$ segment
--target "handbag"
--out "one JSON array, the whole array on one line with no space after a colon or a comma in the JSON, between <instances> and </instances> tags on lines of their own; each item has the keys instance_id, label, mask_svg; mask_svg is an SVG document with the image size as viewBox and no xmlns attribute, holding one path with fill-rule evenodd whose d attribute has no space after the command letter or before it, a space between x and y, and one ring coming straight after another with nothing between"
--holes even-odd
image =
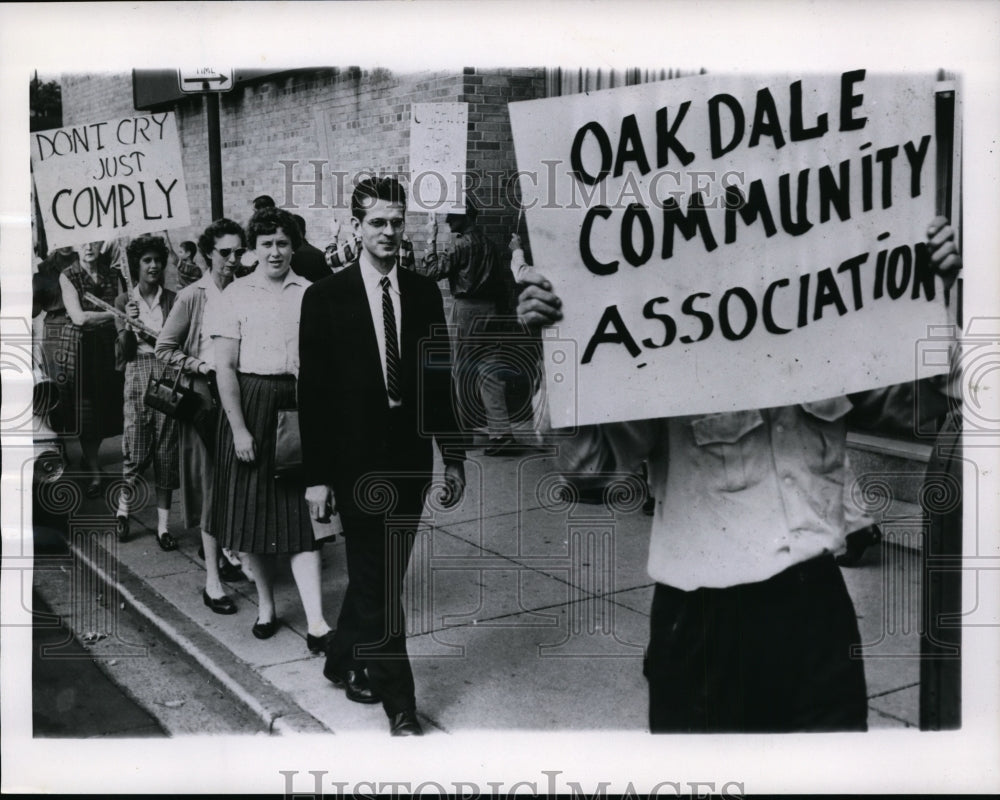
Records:
<instances>
[{"instance_id":1,"label":"handbag","mask_svg":"<svg viewBox=\"0 0 1000 800\"><path fill-rule=\"evenodd\" d=\"M192 422L197 411L201 408L201 399L195 390L180 384L181 371L177 370L172 384L165 373L159 378L151 375L144 396L144 401L146 405L172 418L185 422Z\"/></svg>"},{"instance_id":2,"label":"handbag","mask_svg":"<svg viewBox=\"0 0 1000 800\"><path fill-rule=\"evenodd\" d=\"M289 477L297 474L302 467L302 456L301 435L299 425L299 415L297 409L278 409L277 414L277 423L274 456L274 470L276 478Z\"/></svg>"}]
</instances>

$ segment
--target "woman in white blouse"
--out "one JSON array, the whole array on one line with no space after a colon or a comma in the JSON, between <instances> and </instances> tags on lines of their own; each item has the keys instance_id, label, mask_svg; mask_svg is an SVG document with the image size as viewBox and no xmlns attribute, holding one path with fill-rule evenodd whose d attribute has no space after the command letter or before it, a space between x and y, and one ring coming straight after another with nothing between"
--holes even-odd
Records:
<instances>
[{"instance_id":1,"label":"woman in white blouse","mask_svg":"<svg viewBox=\"0 0 1000 800\"><path fill-rule=\"evenodd\" d=\"M256 638L269 639L281 624L275 610L273 590L276 556L287 553L306 617L308 646L311 652L322 652L331 631L323 612L320 585L320 556L300 479L275 477L274 458L278 410L296 408L296 378L298 370L298 332L301 301L309 282L290 270L291 257L302 237L291 215L282 209L266 208L256 212L247 225L247 242L258 258L255 271L235 282L223 293L208 326L215 343L218 387L226 421L219 426L213 529L222 545L244 554L255 577L258 594L258 618L251 631Z\"/></svg>"}]
</instances>

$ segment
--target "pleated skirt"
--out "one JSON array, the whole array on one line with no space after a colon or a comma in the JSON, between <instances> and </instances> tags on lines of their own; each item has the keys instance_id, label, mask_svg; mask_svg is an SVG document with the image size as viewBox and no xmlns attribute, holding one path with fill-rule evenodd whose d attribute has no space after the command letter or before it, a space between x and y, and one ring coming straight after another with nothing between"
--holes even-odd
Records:
<instances>
[{"instance_id":1,"label":"pleated skirt","mask_svg":"<svg viewBox=\"0 0 1000 800\"><path fill-rule=\"evenodd\" d=\"M295 379L290 376L270 376L238 374L242 407L247 427L254 439L256 458L252 464L243 462L236 458L231 427L225 414L220 414L214 481L214 506L212 516L212 530L221 545L236 551L257 554L279 554L309 551L317 548L304 495L304 487L300 480L274 477L274 453L278 409L296 408Z\"/></svg>"}]
</instances>

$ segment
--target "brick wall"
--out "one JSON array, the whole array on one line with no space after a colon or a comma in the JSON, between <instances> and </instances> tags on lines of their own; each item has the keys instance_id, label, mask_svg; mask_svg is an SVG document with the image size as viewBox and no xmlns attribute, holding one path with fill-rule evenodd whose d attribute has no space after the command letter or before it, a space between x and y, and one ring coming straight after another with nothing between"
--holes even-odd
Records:
<instances>
[{"instance_id":1,"label":"brick wall","mask_svg":"<svg viewBox=\"0 0 1000 800\"><path fill-rule=\"evenodd\" d=\"M63 74L60 79L62 91L63 117L63 126L84 124L134 115L131 75L126 73L95 73L93 74Z\"/></svg>"},{"instance_id":2,"label":"brick wall","mask_svg":"<svg viewBox=\"0 0 1000 800\"><path fill-rule=\"evenodd\" d=\"M321 248L332 239L336 221L348 222L351 182L358 173L408 172L411 104L425 102L469 102L468 167L482 226L496 242L504 247L518 220L508 182L516 170L507 102L545 96L544 69L477 70L402 74L383 69L345 68L298 70L219 96L224 214L244 224L250 216L253 197L269 193L281 207L299 206L293 210L306 219L308 239ZM184 239L194 239L210 220L210 206L205 99L194 94L175 105L193 225L169 232L175 246ZM133 114L131 75L127 74L63 75L64 124L68 125ZM425 214L410 214L407 225L419 257L423 251ZM315 207L314 168L310 161L320 162L323 175L320 207ZM440 246L446 245L449 231L441 224ZM347 174L346 181L331 177L331 172ZM308 185L288 186L287 177Z\"/></svg>"}]
</instances>

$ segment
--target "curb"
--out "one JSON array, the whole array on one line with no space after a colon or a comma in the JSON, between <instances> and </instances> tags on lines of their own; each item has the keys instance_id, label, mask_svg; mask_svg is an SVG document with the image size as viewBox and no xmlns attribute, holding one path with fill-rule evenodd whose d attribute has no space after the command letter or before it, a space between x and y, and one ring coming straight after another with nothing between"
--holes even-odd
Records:
<instances>
[{"instance_id":1,"label":"curb","mask_svg":"<svg viewBox=\"0 0 1000 800\"><path fill-rule=\"evenodd\" d=\"M284 693L262 678L250 667L234 657L231 652L203 630L108 551L114 571L112 575L69 541L68 548L74 557L103 582L117 590L121 601L129 604L131 608L186 654L194 664L211 675L240 703L260 720L271 734L309 734L333 732Z\"/></svg>"}]
</instances>

